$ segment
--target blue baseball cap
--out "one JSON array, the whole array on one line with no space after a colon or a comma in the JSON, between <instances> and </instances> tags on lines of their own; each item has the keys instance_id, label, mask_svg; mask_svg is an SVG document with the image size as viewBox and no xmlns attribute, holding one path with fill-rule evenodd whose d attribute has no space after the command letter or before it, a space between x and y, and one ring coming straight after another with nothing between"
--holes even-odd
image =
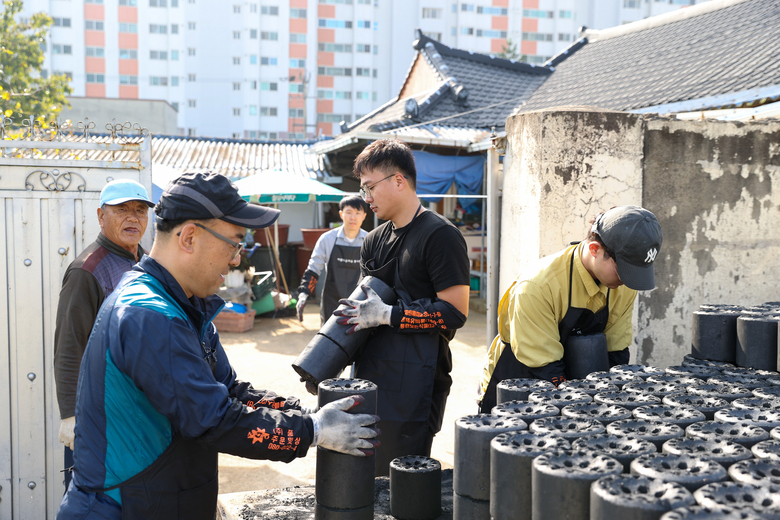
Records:
<instances>
[{"instance_id":1,"label":"blue baseball cap","mask_svg":"<svg viewBox=\"0 0 780 520\"><path fill-rule=\"evenodd\" d=\"M135 181L126 179L120 179L109 182L101 192L100 205L118 205L130 201L138 201L146 203L149 207L153 207L154 203L149 198L146 190L143 185Z\"/></svg>"}]
</instances>

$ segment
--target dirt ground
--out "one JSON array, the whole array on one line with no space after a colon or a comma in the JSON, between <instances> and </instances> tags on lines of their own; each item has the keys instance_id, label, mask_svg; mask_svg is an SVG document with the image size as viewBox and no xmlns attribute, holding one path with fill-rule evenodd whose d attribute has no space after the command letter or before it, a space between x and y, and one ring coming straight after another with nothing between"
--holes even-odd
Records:
<instances>
[{"instance_id":1,"label":"dirt ground","mask_svg":"<svg viewBox=\"0 0 780 520\"><path fill-rule=\"evenodd\" d=\"M279 394L299 396L308 406L316 405L316 397L309 394L290 365L320 328L319 310L315 303L306 306L303 324L295 318L257 319L252 330L244 333L220 333L221 341L239 378L252 383L254 387L272 390ZM453 356L453 386L448 400L442 431L435 437L431 456L439 461L443 469L452 468L454 448L454 421L461 416L477 413L475 397L486 350L486 315L471 309L465 326L459 330L450 345ZM311 449L305 458L295 460L289 464L251 460L224 454L219 456L219 494L289 487L315 485L316 450Z\"/></svg>"}]
</instances>

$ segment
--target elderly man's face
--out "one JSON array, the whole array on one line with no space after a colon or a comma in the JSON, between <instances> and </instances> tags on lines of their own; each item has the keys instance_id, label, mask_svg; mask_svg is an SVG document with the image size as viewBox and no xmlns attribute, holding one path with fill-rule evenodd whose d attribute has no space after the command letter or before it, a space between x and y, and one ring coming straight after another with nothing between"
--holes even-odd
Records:
<instances>
[{"instance_id":1,"label":"elderly man's face","mask_svg":"<svg viewBox=\"0 0 780 520\"><path fill-rule=\"evenodd\" d=\"M133 254L137 254L137 247L146 229L148 221L148 214L149 208L147 204L139 201L129 201L118 205L106 205L98 209L98 217L103 235L114 243Z\"/></svg>"}]
</instances>

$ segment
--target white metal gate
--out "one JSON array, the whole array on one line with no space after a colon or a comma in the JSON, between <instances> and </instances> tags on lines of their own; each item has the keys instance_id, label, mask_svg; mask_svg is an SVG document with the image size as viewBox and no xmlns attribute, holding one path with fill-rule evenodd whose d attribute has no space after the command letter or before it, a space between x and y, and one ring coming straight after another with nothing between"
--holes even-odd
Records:
<instances>
[{"instance_id":1,"label":"white metal gate","mask_svg":"<svg viewBox=\"0 0 780 520\"><path fill-rule=\"evenodd\" d=\"M105 125L109 133L98 136L89 134L96 124L88 121L78 123L77 134L67 125L53 124L51 130L42 130L32 118L24 122L19 139L13 139L8 135L12 120L0 117L0 217L2 224L0 238L0 282L7 287L6 298L0 298L0 519L54 519L64 490L63 445L58 442L59 415L53 371L53 343L56 311L62 278L67 267L85 247L95 240L100 230L97 219L100 192L109 180L123 178L136 180L145 186L151 197L151 138L145 130L129 123ZM148 250L151 242L151 223L141 244ZM136 136L124 135L134 130Z\"/></svg>"}]
</instances>

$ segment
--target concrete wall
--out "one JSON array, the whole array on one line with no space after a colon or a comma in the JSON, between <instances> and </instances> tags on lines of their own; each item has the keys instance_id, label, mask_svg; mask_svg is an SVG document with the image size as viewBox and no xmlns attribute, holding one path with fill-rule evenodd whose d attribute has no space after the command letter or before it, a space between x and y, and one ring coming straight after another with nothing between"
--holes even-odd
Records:
<instances>
[{"instance_id":1,"label":"concrete wall","mask_svg":"<svg viewBox=\"0 0 780 520\"><path fill-rule=\"evenodd\" d=\"M88 117L91 122L96 122L96 128L92 129L91 133L109 133L104 124L111 123L114 118L119 125L125 122L137 123L149 130L152 135L179 135L177 120L177 111L168 102L161 100L145 100L123 99L69 97L70 108L66 107L61 111L60 120L72 120L74 125ZM125 135L138 135L134 130L124 130Z\"/></svg>"},{"instance_id":2,"label":"concrete wall","mask_svg":"<svg viewBox=\"0 0 780 520\"><path fill-rule=\"evenodd\" d=\"M521 114L507 119L507 151L503 181L500 280L501 295L524 265L586 236L589 218L614 205L637 204L656 213L664 233L664 242L656 262L657 289L639 294L634 315L635 330L631 361L664 367L678 363L690 350L691 314L702 303L756 304L780 298L777 280L780 240L780 121L741 123L711 121L684 121L581 107L564 107L554 110Z\"/></svg>"}]
</instances>

